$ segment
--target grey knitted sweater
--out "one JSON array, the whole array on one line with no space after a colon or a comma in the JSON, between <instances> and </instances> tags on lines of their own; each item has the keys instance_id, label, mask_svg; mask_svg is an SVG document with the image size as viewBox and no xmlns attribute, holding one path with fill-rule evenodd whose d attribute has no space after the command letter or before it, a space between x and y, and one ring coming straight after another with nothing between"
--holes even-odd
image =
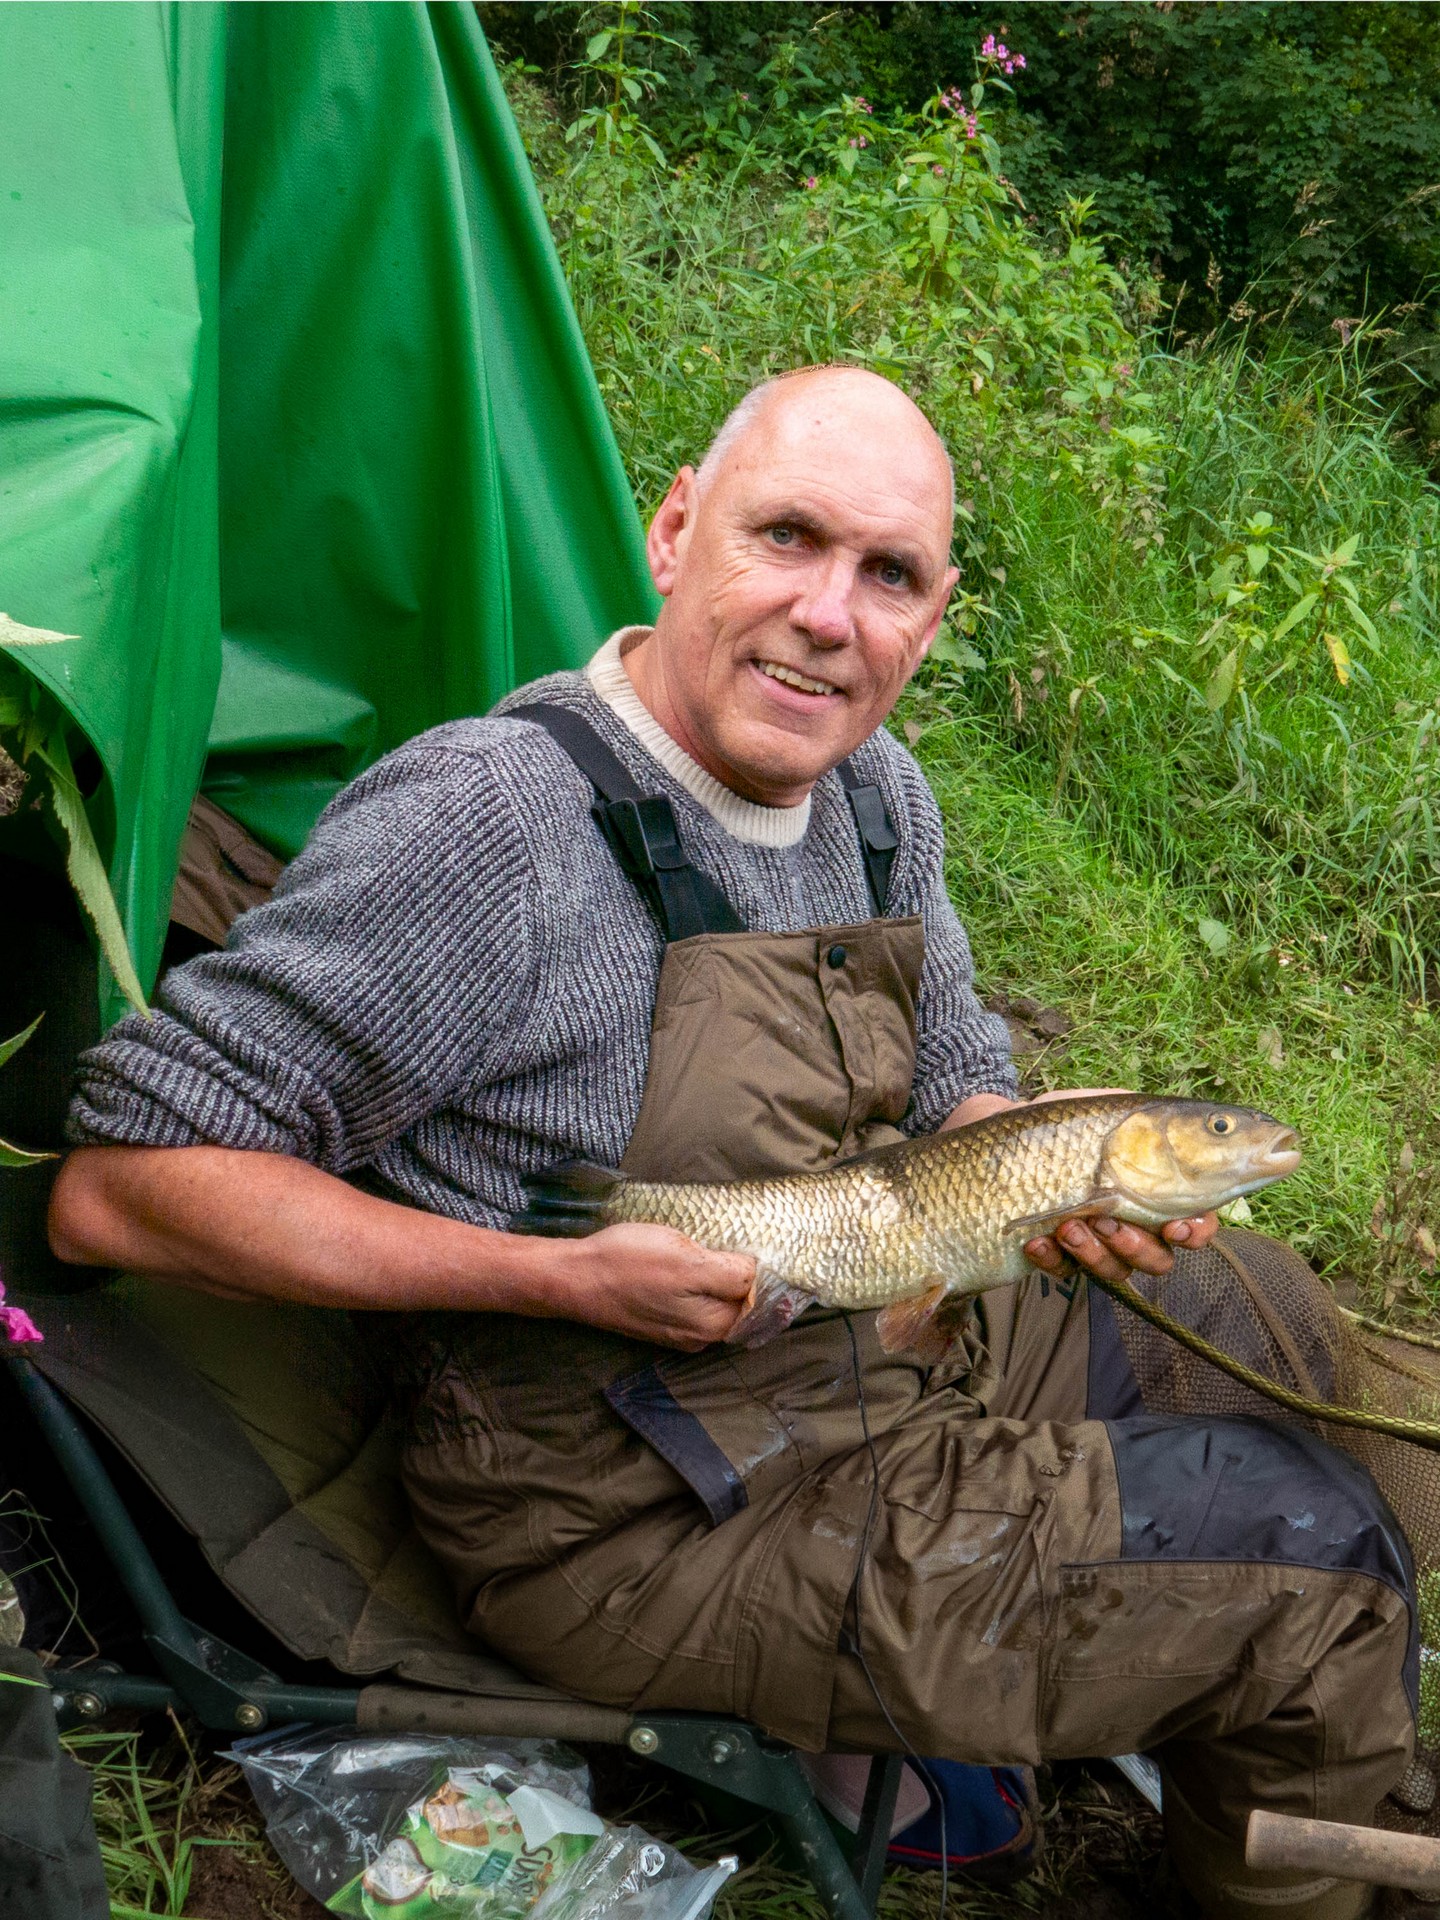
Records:
<instances>
[{"instance_id":1,"label":"grey knitted sweater","mask_svg":"<svg viewBox=\"0 0 1440 1920\"><path fill-rule=\"evenodd\" d=\"M580 674L555 674L518 692L491 717L445 724L387 755L334 799L268 902L241 917L225 950L173 969L159 987L153 1019L130 1016L82 1058L69 1129L75 1143L210 1144L294 1155L416 1206L490 1227L522 1203L521 1177L569 1155L618 1164L639 1112L662 945L651 915L592 823L592 790L560 748L534 723L504 719L504 705L541 698L582 712L646 790L668 794L690 856L719 883L752 930L783 931L863 920L872 914L854 821L836 774L817 784L804 837L791 848L762 847L730 835L649 753ZM914 760L882 729L855 756L863 776L880 783L900 837L887 906L891 915L923 914L928 945L918 1006L918 1064L906 1129L929 1131L968 1093L1015 1090L1004 1027L973 996L970 950L944 888L942 826Z\"/></svg>"}]
</instances>

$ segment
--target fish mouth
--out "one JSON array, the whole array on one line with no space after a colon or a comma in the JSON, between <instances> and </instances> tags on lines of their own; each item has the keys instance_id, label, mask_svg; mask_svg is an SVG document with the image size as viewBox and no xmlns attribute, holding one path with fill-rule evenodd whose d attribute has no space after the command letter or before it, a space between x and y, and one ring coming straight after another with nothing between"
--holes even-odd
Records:
<instances>
[{"instance_id":1,"label":"fish mouth","mask_svg":"<svg viewBox=\"0 0 1440 1920\"><path fill-rule=\"evenodd\" d=\"M1234 1199L1256 1192L1294 1172L1298 1167L1302 1158L1300 1137L1294 1130L1277 1125L1276 1133L1263 1150L1256 1153L1250 1161L1249 1177L1228 1186L1223 1198L1210 1204L1227 1205Z\"/></svg>"},{"instance_id":2,"label":"fish mouth","mask_svg":"<svg viewBox=\"0 0 1440 1920\"><path fill-rule=\"evenodd\" d=\"M1301 1144L1299 1135L1295 1130L1283 1127L1278 1130L1259 1162L1259 1169L1268 1178L1284 1177L1295 1170L1301 1162Z\"/></svg>"}]
</instances>

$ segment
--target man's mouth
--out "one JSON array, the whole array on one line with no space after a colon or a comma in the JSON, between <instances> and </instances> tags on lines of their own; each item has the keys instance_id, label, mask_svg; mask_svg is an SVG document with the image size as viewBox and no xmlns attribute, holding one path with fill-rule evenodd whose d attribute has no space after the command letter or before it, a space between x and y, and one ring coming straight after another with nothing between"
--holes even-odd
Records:
<instances>
[{"instance_id":1,"label":"man's mouth","mask_svg":"<svg viewBox=\"0 0 1440 1920\"><path fill-rule=\"evenodd\" d=\"M797 690L814 695L832 695L840 693L841 689L831 683L808 676L795 669L777 662L758 660L754 663L761 673Z\"/></svg>"}]
</instances>

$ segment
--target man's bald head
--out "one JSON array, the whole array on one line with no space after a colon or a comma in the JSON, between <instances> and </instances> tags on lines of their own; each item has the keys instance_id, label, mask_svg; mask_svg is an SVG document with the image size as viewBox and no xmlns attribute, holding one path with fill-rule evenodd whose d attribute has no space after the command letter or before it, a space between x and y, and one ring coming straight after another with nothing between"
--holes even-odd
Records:
<instances>
[{"instance_id":1,"label":"man's bald head","mask_svg":"<svg viewBox=\"0 0 1440 1920\"><path fill-rule=\"evenodd\" d=\"M700 491L705 491L732 454L752 433L763 436L773 424L776 414L812 410L840 394L879 425L890 423L939 457L946 476L949 519L953 525L955 495L954 468L943 442L921 409L896 384L866 369L836 364L798 368L767 379L748 392L723 421L695 472Z\"/></svg>"},{"instance_id":2,"label":"man's bald head","mask_svg":"<svg viewBox=\"0 0 1440 1920\"><path fill-rule=\"evenodd\" d=\"M880 725L933 639L957 575L950 563L954 487L944 447L919 409L894 384L861 369L824 366L766 381L728 420L698 472L682 467L650 528L647 554L663 604L652 635L623 656L640 698L676 741L718 780L750 799L791 806Z\"/></svg>"}]
</instances>

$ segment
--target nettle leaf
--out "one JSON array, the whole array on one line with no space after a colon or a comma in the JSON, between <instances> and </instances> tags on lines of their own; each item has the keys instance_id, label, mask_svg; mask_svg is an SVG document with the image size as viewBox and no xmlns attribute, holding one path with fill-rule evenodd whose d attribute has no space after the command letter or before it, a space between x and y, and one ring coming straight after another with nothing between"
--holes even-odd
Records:
<instances>
[{"instance_id":1,"label":"nettle leaf","mask_svg":"<svg viewBox=\"0 0 1440 1920\"><path fill-rule=\"evenodd\" d=\"M593 62L601 58L608 49L613 37L613 30L607 29L594 34L586 43L585 60Z\"/></svg>"},{"instance_id":2,"label":"nettle leaf","mask_svg":"<svg viewBox=\"0 0 1440 1920\"><path fill-rule=\"evenodd\" d=\"M94 925L101 949L125 998L138 1012L148 1011L110 885L74 775L62 723L50 730L35 747L35 753L49 771L51 803L67 840L67 870L73 888Z\"/></svg>"},{"instance_id":3,"label":"nettle leaf","mask_svg":"<svg viewBox=\"0 0 1440 1920\"><path fill-rule=\"evenodd\" d=\"M1328 632L1323 635L1324 642L1333 664L1337 679L1342 686L1348 685L1351 677L1351 657L1343 639L1335 633Z\"/></svg>"},{"instance_id":4,"label":"nettle leaf","mask_svg":"<svg viewBox=\"0 0 1440 1920\"><path fill-rule=\"evenodd\" d=\"M1212 955L1218 958L1228 950L1232 941L1231 930L1223 923L1209 917L1200 917L1195 924L1200 938Z\"/></svg>"},{"instance_id":5,"label":"nettle leaf","mask_svg":"<svg viewBox=\"0 0 1440 1920\"><path fill-rule=\"evenodd\" d=\"M1362 637L1372 650L1378 650L1380 645L1378 634L1370 618L1356 601L1352 600L1347 610L1359 629Z\"/></svg>"},{"instance_id":6,"label":"nettle leaf","mask_svg":"<svg viewBox=\"0 0 1440 1920\"><path fill-rule=\"evenodd\" d=\"M1239 662L1240 649L1236 647L1229 652L1219 664L1206 687L1204 696L1206 705L1213 713L1226 706L1234 691Z\"/></svg>"},{"instance_id":7,"label":"nettle leaf","mask_svg":"<svg viewBox=\"0 0 1440 1920\"><path fill-rule=\"evenodd\" d=\"M1330 565L1340 569L1352 563L1357 552L1360 538L1358 533L1349 537L1327 557Z\"/></svg>"},{"instance_id":8,"label":"nettle leaf","mask_svg":"<svg viewBox=\"0 0 1440 1920\"><path fill-rule=\"evenodd\" d=\"M1303 595L1291 608L1276 628L1271 639L1277 642L1309 615L1318 601L1319 595L1315 590Z\"/></svg>"}]
</instances>

